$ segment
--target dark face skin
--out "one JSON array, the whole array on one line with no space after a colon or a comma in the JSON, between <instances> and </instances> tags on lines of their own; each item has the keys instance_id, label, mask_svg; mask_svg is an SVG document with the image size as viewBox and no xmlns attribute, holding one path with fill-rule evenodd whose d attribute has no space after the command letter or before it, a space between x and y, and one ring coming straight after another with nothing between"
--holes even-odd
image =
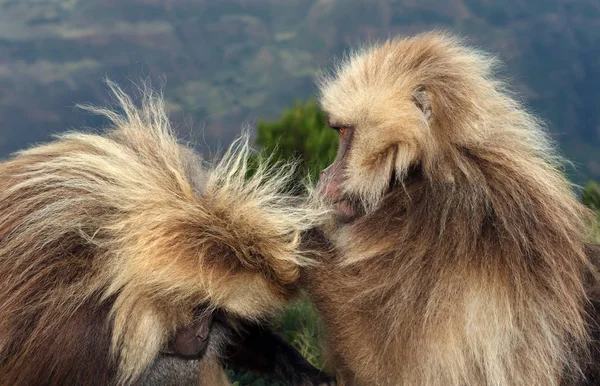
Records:
<instances>
[{"instance_id":1,"label":"dark face skin","mask_svg":"<svg viewBox=\"0 0 600 386\"><path fill-rule=\"evenodd\" d=\"M203 376L201 372L201 362L206 355L214 355L214 349L224 344L231 333L227 330L219 312L209 312L203 307L198 307L195 312L194 319L191 323L178 329L168 342L167 348L163 349L135 384L135 386L177 386L198 385Z\"/></svg>"},{"instance_id":2,"label":"dark face skin","mask_svg":"<svg viewBox=\"0 0 600 386\"><path fill-rule=\"evenodd\" d=\"M335 160L331 165L321 172L319 188L326 198L338 212L337 217L340 222L349 222L356 218L359 214L359 210L355 200L343 193L342 187L345 181L344 173L347 166L347 157L351 148L352 140L354 133L354 128L350 126L337 124L330 121L328 125L339 133L339 143L338 152Z\"/></svg>"},{"instance_id":3,"label":"dark face skin","mask_svg":"<svg viewBox=\"0 0 600 386\"><path fill-rule=\"evenodd\" d=\"M194 321L189 325L179 328L169 342L168 347L163 353L185 357L199 357L204 353L209 343L209 339L214 317L214 312L208 312L199 308L195 314Z\"/></svg>"}]
</instances>

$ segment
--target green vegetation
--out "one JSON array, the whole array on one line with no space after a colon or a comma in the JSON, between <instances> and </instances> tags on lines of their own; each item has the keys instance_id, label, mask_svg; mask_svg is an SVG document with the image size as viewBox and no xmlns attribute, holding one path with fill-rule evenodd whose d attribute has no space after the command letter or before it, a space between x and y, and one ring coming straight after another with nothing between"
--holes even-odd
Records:
<instances>
[{"instance_id":1,"label":"green vegetation","mask_svg":"<svg viewBox=\"0 0 600 386\"><path fill-rule=\"evenodd\" d=\"M322 326L314 308L306 298L302 297L288 306L274 322L273 327L305 357L310 363L319 368L323 368L324 364L320 345L319 343L322 332ZM235 386L284 386L274 380L267 377L262 377L257 374L250 372L238 373L231 370L227 370L228 374L233 381Z\"/></svg>"},{"instance_id":2,"label":"green vegetation","mask_svg":"<svg viewBox=\"0 0 600 386\"><path fill-rule=\"evenodd\" d=\"M309 301L305 298L301 298L289 306L281 316L276 321L276 327L283 335L310 363L319 368L323 368L324 364L324 360L319 342L322 335L322 326L315 309Z\"/></svg>"},{"instance_id":3,"label":"green vegetation","mask_svg":"<svg viewBox=\"0 0 600 386\"><path fill-rule=\"evenodd\" d=\"M600 243L600 183L594 182L589 182L585 187L582 193L582 198L584 203L589 207L596 212L596 224L594 235L596 242Z\"/></svg>"},{"instance_id":4,"label":"green vegetation","mask_svg":"<svg viewBox=\"0 0 600 386\"><path fill-rule=\"evenodd\" d=\"M308 175L314 180L318 177L319 172L330 164L335 157L337 149L337 134L327 126L325 114L313 99L304 103L298 102L291 108L284 111L277 121L268 121L262 120L258 122L256 142L263 150L265 154L274 154L274 161L295 159L299 161L301 166L298 170L298 180Z\"/></svg>"},{"instance_id":5,"label":"green vegetation","mask_svg":"<svg viewBox=\"0 0 600 386\"><path fill-rule=\"evenodd\" d=\"M318 368L323 368L324 364L320 344L319 344L322 332L322 326L316 311L309 301L304 296L289 305L273 323L273 327L277 331L289 342L312 364ZM284 386L274 380L267 377L262 377L257 374L250 372L238 373L227 369L227 373L234 382L234 386Z\"/></svg>"},{"instance_id":6,"label":"green vegetation","mask_svg":"<svg viewBox=\"0 0 600 386\"><path fill-rule=\"evenodd\" d=\"M600 211L600 184L596 182L589 182L585 187L583 191L582 198L584 203L593 210Z\"/></svg>"}]
</instances>

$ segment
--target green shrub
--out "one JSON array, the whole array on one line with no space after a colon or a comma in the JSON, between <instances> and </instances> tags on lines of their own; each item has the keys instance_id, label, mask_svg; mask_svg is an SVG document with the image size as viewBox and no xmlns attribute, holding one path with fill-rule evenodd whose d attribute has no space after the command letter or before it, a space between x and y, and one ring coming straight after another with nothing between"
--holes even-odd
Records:
<instances>
[{"instance_id":1,"label":"green shrub","mask_svg":"<svg viewBox=\"0 0 600 386\"><path fill-rule=\"evenodd\" d=\"M600 211L600 184L596 182L589 182L585 187L583 191L582 196L583 201L587 206L596 211Z\"/></svg>"},{"instance_id":2,"label":"green shrub","mask_svg":"<svg viewBox=\"0 0 600 386\"><path fill-rule=\"evenodd\" d=\"M585 205L586 205L596 212L596 223L592 225L594 226L593 232L593 236L596 242L600 244L600 184L596 182L589 182L585 187L582 193L582 199Z\"/></svg>"},{"instance_id":3,"label":"green shrub","mask_svg":"<svg viewBox=\"0 0 600 386\"><path fill-rule=\"evenodd\" d=\"M274 161L295 159L299 161L301 166L297 172L298 181L309 175L313 181L317 179L320 171L330 164L335 157L337 149L337 134L327 126L325 114L314 100L309 100L304 103L296 102L294 106L284 111L276 121L259 121L257 125L257 133L256 142L262 149L265 154L274 155Z\"/></svg>"}]
</instances>

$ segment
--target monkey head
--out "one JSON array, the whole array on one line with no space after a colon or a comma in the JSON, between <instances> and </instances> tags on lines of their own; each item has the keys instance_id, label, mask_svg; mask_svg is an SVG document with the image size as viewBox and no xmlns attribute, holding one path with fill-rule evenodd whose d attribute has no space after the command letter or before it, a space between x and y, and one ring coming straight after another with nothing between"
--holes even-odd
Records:
<instances>
[{"instance_id":1,"label":"monkey head","mask_svg":"<svg viewBox=\"0 0 600 386\"><path fill-rule=\"evenodd\" d=\"M489 122L489 116L502 116L501 111L505 111L504 119L511 119L512 106L502 105L506 98L497 98L497 82L488 80L495 61L476 51L460 44L456 38L438 33L428 33L409 38L391 40L379 45L375 45L351 55L334 72L320 78L320 104L328 116L329 126L339 132L339 149L336 161L322 173L321 189L327 199L339 209L341 217L347 221L373 210L391 189L402 187L404 181L414 173L423 172L425 176L438 181L453 181L455 155L461 148L487 139L499 122Z\"/></svg>"}]
</instances>

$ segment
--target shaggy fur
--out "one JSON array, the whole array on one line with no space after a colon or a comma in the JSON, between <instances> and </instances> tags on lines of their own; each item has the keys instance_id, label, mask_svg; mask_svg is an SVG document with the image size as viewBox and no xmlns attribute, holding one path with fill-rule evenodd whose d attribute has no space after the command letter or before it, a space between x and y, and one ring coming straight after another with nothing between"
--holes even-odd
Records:
<instances>
[{"instance_id":1,"label":"shaggy fur","mask_svg":"<svg viewBox=\"0 0 600 386\"><path fill-rule=\"evenodd\" d=\"M560 159L540 122L530 115L493 74L496 60L445 33L429 33L410 38L396 39L355 52L320 83L322 106L329 116L331 126L353 131L344 154L333 164L343 172L334 204L352 205L359 218L339 223L329 235L339 255L325 260L324 265L307 270L307 287L325 322L328 357L344 382L355 385L554 385L579 383L589 370L590 336L594 332L586 313L591 311L589 289L596 286L593 268L584 250L589 213L580 203L560 169ZM600 256L590 245L588 255Z\"/></svg>"},{"instance_id":2,"label":"shaggy fur","mask_svg":"<svg viewBox=\"0 0 600 386\"><path fill-rule=\"evenodd\" d=\"M320 213L299 207L297 201L283 192L293 173L291 164L269 172L261 162L250 179L248 138L241 138L216 164L206 164L189 149L178 143L171 131L161 97L146 89L141 110L123 92L111 84L120 113L107 109L87 108L110 119L114 127L103 135L74 132L60 136L58 140L16 154L0 165L0 385L46 384L132 384L150 367L174 330L190 322L196 307L201 304L245 320L260 320L283 304L294 291L300 267L310 262L297 251L300 232L315 225Z\"/></svg>"}]
</instances>

